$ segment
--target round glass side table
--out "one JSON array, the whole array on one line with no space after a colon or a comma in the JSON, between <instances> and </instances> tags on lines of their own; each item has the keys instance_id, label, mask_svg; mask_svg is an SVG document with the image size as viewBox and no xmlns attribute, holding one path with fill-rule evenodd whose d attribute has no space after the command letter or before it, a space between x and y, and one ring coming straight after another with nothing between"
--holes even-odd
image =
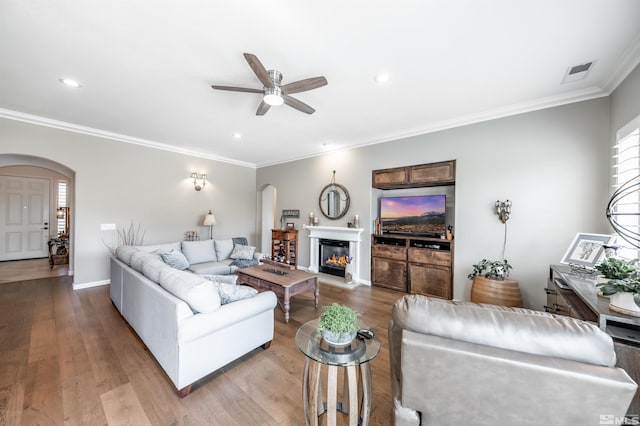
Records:
<instances>
[{"instance_id":1,"label":"round glass side table","mask_svg":"<svg viewBox=\"0 0 640 426\"><path fill-rule=\"evenodd\" d=\"M303 387L303 394L306 425L318 425L318 420L320 416L326 413L327 419L326 425L336 425L338 411L349 416L349 425L367 425L369 420L371 405L371 374L369 361L376 357L380 350L380 343L377 337L370 339L354 339L349 345L341 346L333 346L324 341L317 329L318 323L317 319L306 323L297 331L295 340L298 348L306 357L304 370ZM321 370L323 365L327 366L327 398L325 403L322 399ZM337 401L338 373L339 368L344 371L344 386L342 394L342 401Z\"/></svg>"}]
</instances>

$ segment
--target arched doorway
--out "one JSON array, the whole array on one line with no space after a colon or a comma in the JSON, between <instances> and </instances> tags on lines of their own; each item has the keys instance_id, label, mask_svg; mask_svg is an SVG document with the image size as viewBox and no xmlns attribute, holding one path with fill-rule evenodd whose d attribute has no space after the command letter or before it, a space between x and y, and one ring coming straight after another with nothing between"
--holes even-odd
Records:
<instances>
[{"instance_id":1,"label":"arched doorway","mask_svg":"<svg viewBox=\"0 0 640 426\"><path fill-rule=\"evenodd\" d=\"M4 191L0 191L0 202L6 210L12 212L3 215L0 225L4 228L0 234L0 240L3 250L0 268L3 277L0 281L5 282L46 277L57 275L72 275L74 259L74 216L75 172L66 166L42 157L18 154L0 154L0 179L5 185ZM59 227L65 227L68 222L69 240L69 263L49 268L48 247L43 250L38 249L38 244L47 243L50 238L57 237L61 231ZM18 192L5 190L9 181L15 188L19 188ZM20 220L21 216L29 219L30 224ZM12 203L19 205L11 209L6 209ZM29 199L23 206L19 203L24 199ZM39 220L42 227L33 227ZM34 260L24 260L33 256ZM35 196L32 188L36 188ZM38 193L38 187L43 189Z\"/></svg>"}]
</instances>

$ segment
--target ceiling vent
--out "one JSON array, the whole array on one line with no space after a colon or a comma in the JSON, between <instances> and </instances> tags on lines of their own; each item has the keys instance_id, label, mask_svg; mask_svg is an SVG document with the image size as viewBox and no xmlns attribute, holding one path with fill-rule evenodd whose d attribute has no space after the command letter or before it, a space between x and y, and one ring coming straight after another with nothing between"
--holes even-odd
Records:
<instances>
[{"instance_id":1,"label":"ceiling vent","mask_svg":"<svg viewBox=\"0 0 640 426\"><path fill-rule=\"evenodd\" d=\"M593 67L595 61L591 61L586 63L578 65L570 66L567 70L561 82L561 84L569 83L585 79L588 74Z\"/></svg>"}]
</instances>

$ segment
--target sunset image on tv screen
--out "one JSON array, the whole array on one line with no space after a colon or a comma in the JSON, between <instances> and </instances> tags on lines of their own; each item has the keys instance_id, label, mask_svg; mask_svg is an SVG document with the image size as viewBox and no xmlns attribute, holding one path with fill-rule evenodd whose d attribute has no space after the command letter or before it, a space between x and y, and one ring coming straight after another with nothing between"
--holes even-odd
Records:
<instances>
[{"instance_id":1,"label":"sunset image on tv screen","mask_svg":"<svg viewBox=\"0 0 640 426\"><path fill-rule=\"evenodd\" d=\"M427 195L423 196L389 197L380 198L380 216L383 233L400 233L424 235L440 235L445 232L446 224L445 213L446 199L446 195Z\"/></svg>"}]
</instances>

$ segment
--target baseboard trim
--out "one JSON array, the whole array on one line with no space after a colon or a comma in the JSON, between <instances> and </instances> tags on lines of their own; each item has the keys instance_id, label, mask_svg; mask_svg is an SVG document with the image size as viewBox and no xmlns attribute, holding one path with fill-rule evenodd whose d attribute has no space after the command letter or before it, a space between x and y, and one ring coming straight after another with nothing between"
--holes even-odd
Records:
<instances>
[{"instance_id":1,"label":"baseboard trim","mask_svg":"<svg viewBox=\"0 0 640 426\"><path fill-rule=\"evenodd\" d=\"M100 280L102 281L98 281L76 284L78 283L73 283L73 290L78 290L106 285L110 284L110 280Z\"/></svg>"}]
</instances>

